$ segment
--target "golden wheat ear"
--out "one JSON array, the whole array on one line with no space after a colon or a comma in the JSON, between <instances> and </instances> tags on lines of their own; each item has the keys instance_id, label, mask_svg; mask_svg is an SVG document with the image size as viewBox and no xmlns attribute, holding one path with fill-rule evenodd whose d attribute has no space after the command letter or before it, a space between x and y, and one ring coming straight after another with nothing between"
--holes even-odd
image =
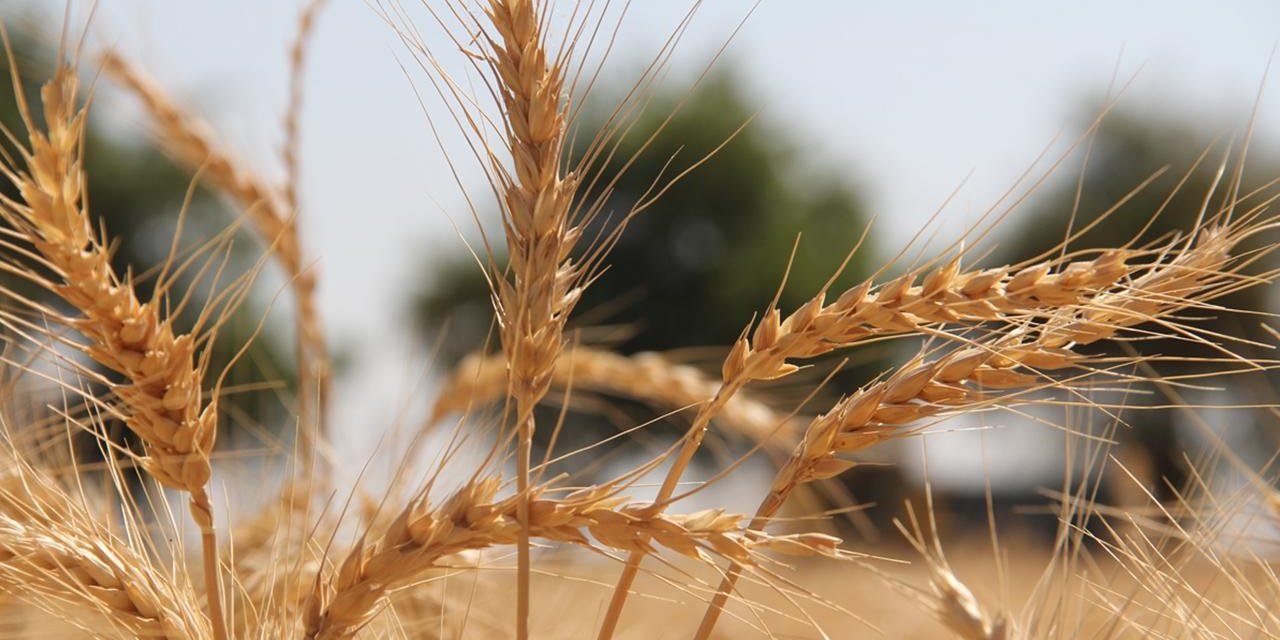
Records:
<instances>
[{"instance_id":1,"label":"golden wheat ear","mask_svg":"<svg viewBox=\"0 0 1280 640\"><path fill-rule=\"evenodd\" d=\"M913 508L908 504L907 515L910 525L895 519L894 524L907 541L922 558L929 571L930 594L917 594L940 623L953 633L958 640L1013 640L1020 638L1014 626L1004 613L991 613L960 578L953 571L945 556L932 511L933 503L930 497L928 514L929 532L927 537Z\"/></svg>"},{"instance_id":2,"label":"golden wheat ear","mask_svg":"<svg viewBox=\"0 0 1280 640\"><path fill-rule=\"evenodd\" d=\"M205 182L229 196L243 211L288 279L295 299L296 314L299 434L297 455L299 476L310 480L318 441L323 435L324 405L329 395L329 361L323 321L316 300L317 277L314 267L309 264L297 224L297 116L292 107L287 121L288 141L286 155L290 178L283 190L270 185L219 145L208 125L184 111L143 71L117 53L109 52L100 57L104 73L137 97L147 110L157 139L168 152ZM306 37L323 3L315 2L304 11L303 29L293 55L296 64L301 65ZM294 100L301 101L300 88L294 87Z\"/></svg>"},{"instance_id":3,"label":"golden wheat ear","mask_svg":"<svg viewBox=\"0 0 1280 640\"><path fill-rule=\"evenodd\" d=\"M15 237L29 243L39 255L40 267L52 273L52 279L34 277L79 312L70 324L88 341L83 350L97 363L121 375L124 381L111 389L121 402L121 416L129 429L141 438L147 453L141 465L163 485L189 494L189 511L202 532L210 614L216 639L226 638L220 603L219 568L212 505L207 486L212 473L209 457L216 439L217 399L206 401L202 385L205 362L196 355L203 336L176 333L160 301L140 302L130 278L121 278L111 264L109 249L96 230L86 204L85 179L81 163L86 111L77 104L78 80L75 70L64 64L41 90L42 129L22 99L27 142L15 162L6 161L2 170L18 190L19 198L0 201L0 215ZM14 68L15 90L21 93Z\"/></svg>"},{"instance_id":4,"label":"golden wheat ear","mask_svg":"<svg viewBox=\"0 0 1280 640\"><path fill-rule=\"evenodd\" d=\"M101 524L82 501L72 498L53 477L40 472L6 446L0 453L3 469L0 473L0 591L60 618L92 637L204 639L214 638L210 622L204 613L186 574L160 568L142 541L121 539Z\"/></svg>"},{"instance_id":5,"label":"golden wheat ear","mask_svg":"<svg viewBox=\"0 0 1280 640\"><path fill-rule=\"evenodd\" d=\"M717 509L686 515L670 515L654 512L645 504L628 503L613 486L603 485L582 489L557 499L544 496L555 488L556 480L537 487L531 494L521 493L502 499L496 497L502 484L496 477L473 480L435 508L422 495L401 512L381 536L361 539L331 575L318 577L306 608L305 638L332 640L352 637L382 610L391 591L419 580L429 572L447 566L447 558L464 551L514 544L524 528L519 512L523 498L531 495L529 529L533 537L587 548L658 555L662 549L696 561L732 560L737 566L754 567L763 551L803 556L854 557L838 550L840 539L820 534L770 535L742 530L743 516Z\"/></svg>"},{"instance_id":6,"label":"golden wheat ear","mask_svg":"<svg viewBox=\"0 0 1280 640\"><path fill-rule=\"evenodd\" d=\"M762 528L800 484L840 475L855 464L837 455L865 449L889 438L911 433L903 428L926 418L1011 402L1027 390L1068 386L1064 381L1046 374L1073 370L1091 363L1079 350L1100 341L1121 338L1128 329L1156 325L1144 333L1201 340L1193 329L1170 319L1181 310L1204 307L1225 292L1266 282L1267 278L1242 277L1238 271L1254 257L1251 252L1236 253L1246 239L1275 227L1257 208L1251 214L1193 229L1187 240L1175 239L1146 253L1150 257L1122 281L1075 297L1052 313L1025 314L1022 321L935 360L916 359L881 381L850 395L813 422L787 464L781 469L756 513L752 528ZM737 572L732 566L706 613L696 638L705 640L712 631L736 580ZM775 312L765 318L752 341L774 347L787 328ZM726 364L726 371L746 371L752 349L745 340ZM766 369L786 376L791 365L775 353Z\"/></svg>"},{"instance_id":7,"label":"golden wheat ear","mask_svg":"<svg viewBox=\"0 0 1280 640\"><path fill-rule=\"evenodd\" d=\"M719 383L696 367L677 363L657 353L646 352L628 356L588 347L572 346L558 360L551 379L552 387L560 390L598 392L642 401L662 410L679 410L697 406L715 393ZM464 358L454 369L437 396L427 425L434 425L450 413L465 413L471 409L504 400L507 387L505 358L476 353ZM726 430L739 434L747 440L779 452L788 453L798 434L799 424L748 394L740 394L727 403L719 417Z\"/></svg>"}]
</instances>

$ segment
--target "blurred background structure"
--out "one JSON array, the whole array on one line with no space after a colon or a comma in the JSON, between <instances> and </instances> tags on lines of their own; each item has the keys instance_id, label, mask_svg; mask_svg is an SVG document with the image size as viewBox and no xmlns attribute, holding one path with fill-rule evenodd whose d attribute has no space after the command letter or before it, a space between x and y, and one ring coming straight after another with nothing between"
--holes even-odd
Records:
<instances>
[{"instance_id":1,"label":"blurred background structure","mask_svg":"<svg viewBox=\"0 0 1280 640\"><path fill-rule=\"evenodd\" d=\"M1120 102L1096 134L1001 229L988 262L996 264L1032 257L1106 210L1166 164L1170 170L1113 215L1105 242L1137 232L1213 140L1241 138L1278 36L1280 5L1271 2L1163 3L1158 9L1102 3L874 3L765 1L749 18L743 2L706 1L619 159L628 157L660 116L689 94L677 117L617 187L618 212L641 197L667 166L687 167L752 120L721 152L677 185L631 227L612 255L610 268L578 309L594 325L606 325L585 338L627 352L676 349L688 362L712 363L718 353L697 348L729 344L777 289L797 232L804 231L783 299L788 308L824 283L870 223L869 239L840 278L850 283L897 254L923 227L925 236L902 260L945 244L974 222L1033 166L1033 176L1078 139L1112 96ZM442 145L454 154L457 182L428 126L404 48L370 2L334 0L319 24L308 73L303 126L302 228L319 263L321 304L342 360L331 423L354 470L377 449L386 426L422 414L440 370L485 343L491 315L481 275L458 235L476 244L475 224L459 189L484 191L483 178L443 119ZM90 29L90 47L118 46L219 127L225 138L270 176L278 172L279 123L287 95L286 48L295 27L297 3L237 0L215 3L115 0L99 4ZM144 144L146 125L135 104L104 88L96 109L94 202L126 242L120 258L152 265L166 248L153 242L181 200L187 179ZM981 492L984 476L1009 496L1028 494L1061 472L1060 436L1050 429L1020 424L1018 429L939 434L928 438L930 476L961 505ZM678 2L633 6L604 91L618 91L684 15ZM1133 425L1134 440L1158 475L1179 476L1172 416L1150 411ZM1191 225L1226 145L1219 144L1151 229L1157 235ZM1250 174L1280 176L1273 142L1280 139L1280 107L1263 95ZM63 1L5 3L11 31L35 34L27 25L45 25L45 46L55 42ZM831 388L834 394L878 373L895 353L873 348L859 352ZM270 331L254 363L286 383L291 375ZM901 470L919 477L921 444L912 440L895 450ZM283 282L269 270L248 314L261 313ZM711 74L689 93L699 72L746 17L746 21ZM200 221L222 214L214 200L201 194L194 209ZM266 402L245 407L245 422L269 421ZM1225 321L1214 328L1237 336L1254 329ZM893 502L870 482L861 499ZM772 399L785 410L798 401L779 388ZM132 201L133 184L146 184L147 201ZM587 110L583 129L607 116ZM1090 233L1077 246L1094 246L1103 240ZM82 18L87 14L88 2L71 4ZM745 509L758 491L748 487Z\"/></svg>"}]
</instances>

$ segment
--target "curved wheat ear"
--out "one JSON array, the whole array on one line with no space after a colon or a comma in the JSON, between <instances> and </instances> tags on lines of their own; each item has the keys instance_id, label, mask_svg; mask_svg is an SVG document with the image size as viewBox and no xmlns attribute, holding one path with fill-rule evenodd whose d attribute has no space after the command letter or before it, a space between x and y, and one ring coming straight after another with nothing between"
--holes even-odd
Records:
<instances>
[{"instance_id":1,"label":"curved wheat ear","mask_svg":"<svg viewBox=\"0 0 1280 640\"><path fill-rule=\"evenodd\" d=\"M521 494L495 501L501 482L492 478L469 483L434 510L424 497L407 507L376 541L361 541L346 557L331 582L318 582L307 609L305 638L330 640L350 637L378 612L389 591L419 579L424 572L439 566L443 558L462 551L518 543L522 526L518 514ZM837 538L819 534L772 536L760 534L748 537L740 527L743 517L714 510L683 516L654 514L644 504L628 504L609 486L589 487L557 500L538 497L550 485L543 485L523 495L529 496L529 534L548 540L591 547L656 554L656 545L691 559L707 562L718 556L751 566L758 552L768 550L795 555L839 555Z\"/></svg>"},{"instance_id":2,"label":"curved wheat ear","mask_svg":"<svg viewBox=\"0 0 1280 640\"><path fill-rule=\"evenodd\" d=\"M962 272L959 256L939 267L912 271L880 287L870 279L843 292L834 302L827 304L827 290L821 291L785 319L776 305L767 311L752 334L736 341L722 365L722 382L709 401L702 404L656 497L655 504L669 500L700 445L713 417L722 412L745 386L754 381L779 379L800 369L788 360L812 358L874 337L919 332L933 325L1001 320L1008 321L1078 304L1087 294L1112 286L1135 269L1127 262L1136 252L1110 249L1087 261L1056 260L1015 270L1009 267ZM612 636L639 568L637 556L624 567L598 637L603 640Z\"/></svg>"},{"instance_id":3,"label":"curved wheat ear","mask_svg":"<svg viewBox=\"0 0 1280 640\"><path fill-rule=\"evenodd\" d=\"M1228 264L1230 248L1268 225L1255 223L1251 214L1233 226L1199 229L1198 242L1191 248L1177 238L1151 250L1107 249L1088 261L1063 258L1014 270L1010 267L962 272L958 257L935 269L914 271L877 288L870 279L845 291L834 303L828 304L823 290L785 319L777 307L770 308L750 335L737 340L723 364L721 389L699 411L654 503L659 504L671 498L685 468L699 447L712 418L749 382L786 377L799 369L791 359L806 359L855 344L871 337L922 332L930 326L991 321L1015 324L1040 319L1061 324L1042 347L1057 348L1074 341L1081 344L1110 337L1117 327L1137 325L1165 312L1192 304L1187 298L1210 299L1240 284L1234 282L1218 287L1231 276L1220 271ZM624 568L600 634L602 640L611 636L638 568L638 557Z\"/></svg>"},{"instance_id":4,"label":"curved wheat ear","mask_svg":"<svg viewBox=\"0 0 1280 640\"><path fill-rule=\"evenodd\" d=\"M112 535L88 513L84 506L61 490L54 479L38 473L17 457L8 452L0 456L5 469L0 477L0 589L56 616L64 617L96 637L200 639L212 638L209 622L201 611L196 596L185 576L166 575L155 567L147 555Z\"/></svg>"},{"instance_id":5,"label":"curved wheat ear","mask_svg":"<svg viewBox=\"0 0 1280 640\"><path fill-rule=\"evenodd\" d=\"M216 144L212 133L205 124L185 114L152 79L119 55L108 52L101 59L104 71L137 96L149 112L158 138L174 157L192 169L199 169L204 180L230 196L242 207L260 235L270 244L272 254L290 280L297 310L299 412L301 428L298 456L303 462L303 469L309 468L317 438L322 436L323 404L328 398L329 366L323 323L316 302L316 271L307 265L296 222L296 195L291 188L283 195L262 182ZM308 12L310 25L319 6L317 2ZM312 414L317 401L311 393L319 394L319 415Z\"/></svg>"},{"instance_id":6,"label":"curved wheat ear","mask_svg":"<svg viewBox=\"0 0 1280 640\"><path fill-rule=\"evenodd\" d=\"M1114 337L1123 329L1155 320L1220 294L1222 281L1233 281L1231 248L1260 228L1253 224L1202 228L1196 242L1157 262L1123 288L1105 291L1082 301L1079 309L1066 309L1030 330L1007 332L929 362L916 362L899 369L893 375L840 401L828 412L814 419L788 463L781 469L752 521L752 528L762 528L800 484L836 476L854 465L836 455L862 450L884 440L904 433L903 427L926 418L973 409L1003 399L985 390L1027 390L1053 381L1044 374L1083 364L1088 360L1071 349ZM732 568L708 609L696 638L707 639L738 576Z\"/></svg>"},{"instance_id":7,"label":"curved wheat ear","mask_svg":"<svg viewBox=\"0 0 1280 640\"><path fill-rule=\"evenodd\" d=\"M713 396L720 384L695 367L671 362L659 354L646 352L628 356L585 347L572 347L560 355L551 376L551 386L564 389L582 389L613 394L672 409L696 406ZM459 363L444 385L432 410L431 424L450 413L465 411L474 406L495 402L505 396L507 385L505 358L472 354ZM738 432L751 440L772 448L790 450L799 426L764 403L740 393L727 403L717 418L730 430Z\"/></svg>"},{"instance_id":8,"label":"curved wheat ear","mask_svg":"<svg viewBox=\"0 0 1280 640\"><path fill-rule=\"evenodd\" d=\"M20 150L25 169L6 165L3 170L19 191L21 200L3 200L2 215L18 234L30 241L60 282L45 284L81 313L71 324L90 341L84 350L98 363L124 376L125 381L112 388L123 404L119 412L126 425L142 439L146 452L141 465L163 485L188 493L190 511L202 533L210 604L216 637L222 638L216 538L207 484L212 473L209 458L216 436L217 398L205 403L202 390L203 364L196 364L197 336L175 334L170 318L162 316L160 301L140 302L130 281L121 279L112 268L108 249L94 231L83 193L85 179L80 163L86 112L75 105L78 82L74 71L64 65L41 90L45 131L41 131L23 104L23 112L30 148Z\"/></svg>"}]
</instances>

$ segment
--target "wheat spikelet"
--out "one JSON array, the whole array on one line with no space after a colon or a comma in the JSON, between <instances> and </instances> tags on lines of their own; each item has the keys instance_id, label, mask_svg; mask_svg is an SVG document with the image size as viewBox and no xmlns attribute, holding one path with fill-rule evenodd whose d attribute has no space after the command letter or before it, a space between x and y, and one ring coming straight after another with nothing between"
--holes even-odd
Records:
<instances>
[{"instance_id":1,"label":"wheat spikelet","mask_svg":"<svg viewBox=\"0 0 1280 640\"><path fill-rule=\"evenodd\" d=\"M127 379L112 389L124 405L120 411L125 424L142 439L147 454L141 465L162 484L189 494L189 510L203 534L212 609L218 609L216 545L212 509L207 487L211 472L209 457L216 437L217 398L205 403L202 390L203 364L196 361L197 335L175 335L170 319L162 316L160 301L139 302L131 282L120 278L111 266L108 249L98 237L84 203L84 177L79 159L86 112L76 106L77 80L74 71L64 65L41 91L45 131L41 131L24 108L30 148L21 150L24 168L5 166L5 174L17 186L22 200L4 200L3 216L13 229L31 242L60 282L46 284L81 314L68 322L90 341L83 349L96 361ZM217 633L222 623L220 611L210 611Z\"/></svg>"},{"instance_id":2,"label":"wheat spikelet","mask_svg":"<svg viewBox=\"0 0 1280 640\"><path fill-rule=\"evenodd\" d=\"M0 477L0 589L54 615L71 620L84 631L97 637L199 639L213 637L209 622L200 609L196 596L184 575L166 575L155 567L147 556L114 536L88 513L83 505L61 490L54 479L37 472L18 456L7 451L3 456L4 470Z\"/></svg>"},{"instance_id":3,"label":"wheat spikelet","mask_svg":"<svg viewBox=\"0 0 1280 640\"><path fill-rule=\"evenodd\" d=\"M935 612L944 625L962 640L1009 640L1010 636L1007 624L1003 618L991 619L983 609L979 601L967 587L945 566L931 565L931 583L937 597L935 604Z\"/></svg>"},{"instance_id":4,"label":"wheat spikelet","mask_svg":"<svg viewBox=\"0 0 1280 640\"><path fill-rule=\"evenodd\" d=\"M310 465L316 436L324 417L323 403L328 396L329 378L327 349L323 324L316 302L316 271L307 265L296 222L296 187L289 187L283 195L265 184L219 147L207 125L183 112L150 77L118 54L107 52L101 59L104 71L139 98L151 117L159 141L182 163L199 171L202 178L234 199L244 210L289 278L297 310L299 398L301 433L299 457L304 463L300 468L304 470ZM290 125L288 158L293 182L296 171L296 125ZM322 4L317 2L304 12L302 42ZM318 393L321 408L318 416L313 414L313 393Z\"/></svg>"},{"instance_id":5,"label":"wheat spikelet","mask_svg":"<svg viewBox=\"0 0 1280 640\"><path fill-rule=\"evenodd\" d=\"M471 482L435 509L422 497L403 510L387 530L374 541L362 541L346 557L329 583L319 584L308 605L305 636L309 639L348 638L376 614L389 591L418 579L425 572L440 565L442 559L463 551L518 543L523 528L518 515L521 494L496 501L501 482L493 478ZM743 517L714 510L681 516L652 513L644 504L627 504L608 484L584 489L557 500L538 496L550 486L544 485L529 493L529 534L555 542L652 554L657 553L656 545L686 557L706 562L718 556L751 566L756 553L765 549L789 555L838 555L839 540L822 534L801 534L786 536L747 535L740 527Z\"/></svg>"},{"instance_id":6,"label":"wheat spikelet","mask_svg":"<svg viewBox=\"0 0 1280 640\"><path fill-rule=\"evenodd\" d=\"M578 346L566 350L557 361L551 375L551 386L562 389L582 389L618 395L673 409L696 406L713 396L720 385L696 367L674 363L658 354L648 352L627 356L591 348ZM505 397L507 386L505 358L472 354L457 365L439 393L429 423L434 423L449 413L467 411L470 407L493 402ZM725 404L718 417L728 429L741 433L751 440L773 448L789 447L797 434L797 425L765 404L744 394L738 394Z\"/></svg>"}]
</instances>

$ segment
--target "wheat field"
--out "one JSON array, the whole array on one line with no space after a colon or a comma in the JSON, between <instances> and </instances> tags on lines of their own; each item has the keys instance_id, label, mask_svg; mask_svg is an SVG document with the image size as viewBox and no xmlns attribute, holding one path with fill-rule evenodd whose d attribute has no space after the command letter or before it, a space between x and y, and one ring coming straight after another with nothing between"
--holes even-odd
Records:
<instances>
[{"instance_id":1,"label":"wheat field","mask_svg":"<svg viewBox=\"0 0 1280 640\"><path fill-rule=\"evenodd\" d=\"M1212 174L1193 222L1173 233L1112 234L1110 247L1078 247L1084 233L1107 226L1122 203L1064 230L1055 249L1019 263L991 263L983 246L1021 201L999 203L958 239L909 247L852 285L840 277L863 243L829 257L831 279L793 306L781 302L787 273L728 344L712 345L713 367L668 354L618 352L584 325L583 293L609 275L611 252L656 201L721 149L652 177L651 191L621 211L609 196L619 177L609 169L671 58L665 44L592 130L580 117L615 31L627 27L604 3L484 0L371 3L419 74L425 119L465 137L448 162L478 166L486 184L459 184L472 207L500 214L471 249L494 312L486 344L445 372L420 424L405 425L406 444L367 462L388 481L342 484L333 442L352 426L331 420L336 366L317 299L318 270L301 231L308 212L299 195L298 138L308 43L326 0L304 4L293 41L282 182L262 177L147 73L145 62L79 44L85 25L67 19L49 77L24 77L4 32L21 125L7 131L0 202L0 325L4 339L0 458L0 636L20 638L634 638L1259 638L1280 637L1280 590L1274 534L1280 518L1272 451L1242 451L1213 427L1236 420L1275 426L1275 403L1197 400L1227 385L1266 386L1276 334L1266 308L1232 308L1241 291L1272 287L1278 177L1245 174L1251 127L1170 175ZM954 425L982 426L992 414L1054 416L1069 463L1058 486L1045 488L1039 507L1056 529L1047 538L1019 531L991 513L979 531L955 537L930 486L910 494L886 531L863 537L842 523L864 509L838 483L869 466L867 454ZM155 141L185 172L193 193L207 188L239 210L222 231L194 241L176 232L161 263L118 265L117 247L87 187L102 158L86 152L88 118L103 87L124 93L145 111ZM245 381L228 375L268 320L246 335L231 330L261 273L283 275L278 304L290 306L294 378ZM1191 475L1178 486L1155 476L1119 445L1140 394L1202 432L1204 447L1183 453ZM257 470L245 471L218 435L238 414L235 396L256 385L277 390L290 409L270 430L284 435ZM556 447L577 396L626 397L651 413L598 443ZM746 512L688 507L762 465L772 477ZM840 360L889 342L903 355L891 369L832 393ZM611 465L595 464L601 448L642 435L657 443ZM726 436L748 444L708 474L700 455ZM1208 321L1226 315L1264 330L1267 341L1229 334ZM233 238L255 238L251 268L229 269ZM1107 110L1063 156L1086 154ZM441 29L452 46L430 47L419 29ZM647 429L675 415L683 433ZM98 457L90 462L77 453L87 438Z\"/></svg>"}]
</instances>

